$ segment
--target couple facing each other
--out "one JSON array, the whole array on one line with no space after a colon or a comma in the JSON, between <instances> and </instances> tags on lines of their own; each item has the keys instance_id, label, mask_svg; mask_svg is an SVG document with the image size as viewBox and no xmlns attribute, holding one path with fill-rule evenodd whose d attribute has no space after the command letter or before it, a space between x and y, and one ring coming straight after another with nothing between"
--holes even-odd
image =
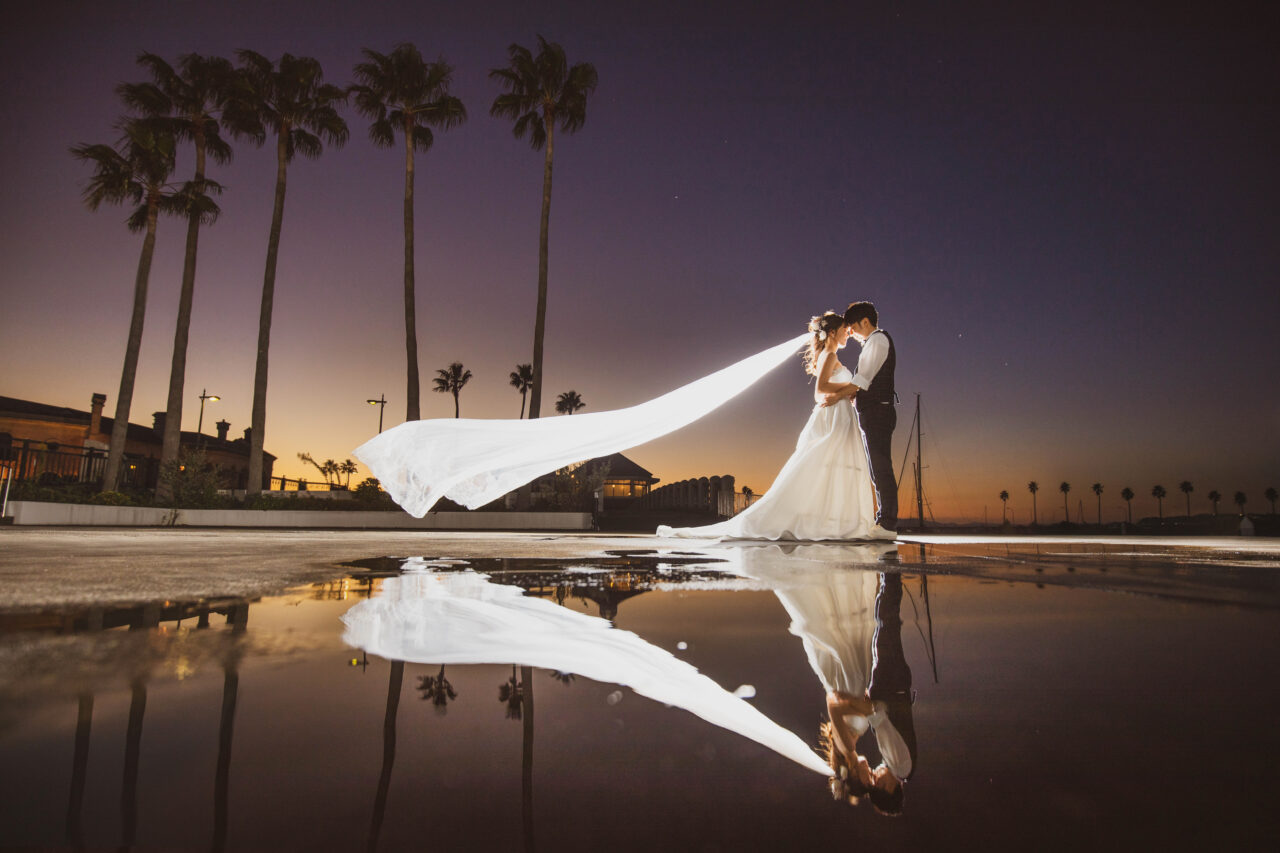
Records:
<instances>
[{"instance_id":1,"label":"couple facing each other","mask_svg":"<svg viewBox=\"0 0 1280 853\"><path fill-rule=\"evenodd\" d=\"M783 466L770 489L753 505L725 522L696 528L658 527L657 535L698 538L830 540L879 540L896 538L898 497L891 456L891 440L896 421L894 378L897 357L891 336L878 327L878 314L872 302L853 302L843 314L829 311L810 320L809 339L804 354L806 372L816 378L815 408L800 433L794 453ZM838 356L851 337L862 345L855 370L843 364Z\"/></svg>"}]
</instances>

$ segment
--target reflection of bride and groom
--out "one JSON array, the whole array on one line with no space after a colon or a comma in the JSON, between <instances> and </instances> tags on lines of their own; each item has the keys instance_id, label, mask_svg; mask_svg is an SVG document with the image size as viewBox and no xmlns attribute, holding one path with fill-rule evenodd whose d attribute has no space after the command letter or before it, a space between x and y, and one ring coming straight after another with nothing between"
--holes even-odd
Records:
<instances>
[{"instance_id":1,"label":"reflection of bride and groom","mask_svg":"<svg viewBox=\"0 0 1280 853\"><path fill-rule=\"evenodd\" d=\"M896 421L894 383L896 357L893 341L878 325L877 311L870 302L854 302L843 315L831 311L813 318L804 334L648 402L627 408L566 418L523 420L438 419L403 423L371 439L355 451L390 495L408 512L420 518L443 496L475 510L543 475L585 459L596 458L633 447L672 432L705 415L740 393L803 346L806 372L816 379L815 407L798 438L796 449L761 499L728 521L699 528L658 528L658 535L731 539L800 540L893 540L897 521L897 491L889 448ZM840 363L839 354L851 336L863 345L855 371Z\"/></svg>"},{"instance_id":2,"label":"reflection of bride and groom","mask_svg":"<svg viewBox=\"0 0 1280 853\"><path fill-rule=\"evenodd\" d=\"M802 639L808 660L826 691L830 720L821 727L827 753L825 762L805 741L682 660L629 631L616 629L606 620L580 613L471 572L441 572L410 560L402 577L386 580L381 596L358 603L344 617L347 643L390 660L437 664L517 664L584 676L600 682L620 684L658 702L686 710L707 721L755 741L828 778L836 797L854 802L863 794L885 813L901 811L902 782L912 774L915 746L910 703L911 677L902 650L898 608L902 597L900 575L857 568L893 553L893 545L802 545L795 548L769 544L717 548L728 571L763 583L773 590L791 617L793 633ZM863 741L884 760L873 768L858 745Z\"/></svg>"}]
</instances>

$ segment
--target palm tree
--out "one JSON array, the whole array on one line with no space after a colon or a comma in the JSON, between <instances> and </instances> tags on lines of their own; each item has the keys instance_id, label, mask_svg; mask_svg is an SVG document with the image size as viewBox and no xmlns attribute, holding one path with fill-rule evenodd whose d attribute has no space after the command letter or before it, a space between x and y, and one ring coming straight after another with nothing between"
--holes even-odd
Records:
<instances>
[{"instance_id":1,"label":"palm tree","mask_svg":"<svg viewBox=\"0 0 1280 853\"><path fill-rule=\"evenodd\" d=\"M324 83L320 63L311 57L296 57L285 52L276 64L252 50L237 50L241 66L234 97L227 111L236 110L245 125L253 128L253 140L261 145L269 131L276 138L276 174L274 202L268 240L260 312L251 423L247 495L258 495L262 491L264 442L269 350L277 262L287 182L287 168L296 153L313 160L323 152L322 138L340 148L348 138L348 127L334 106L346 100L342 88Z\"/></svg>"},{"instance_id":2,"label":"palm tree","mask_svg":"<svg viewBox=\"0 0 1280 853\"><path fill-rule=\"evenodd\" d=\"M1264 492L1264 497L1271 505L1271 514L1276 515L1276 502L1278 497L1277 490L1273 487L1268 487Z\"/></svg>"},{"instance_id":3,"label":"palm tree","mask_svg":"<svg viewBox=\"0 0 1280 853\"><path fill-rule=\"evenodd\" d=\"M1191 518L1190 495L1194 490L1194 485L1189 481L1182 481L1179 485L1180 491L1184 493L1186 499L1187 513L1187 517Z\"/></svg>"},{"instance_id":4,"label":"palm tree","mask_svg":"<svg viewBox=\"0 0 1280 853\"><path fill-rule=\"evenodd\" d=\"M419 676L419 684L418 689L422 694L421 699L425 700L430 699L437 713L442 714L447 713L447 705L449 701L457 698L457 692L445 676L445 665L441 665L438 676Z\"/></svg>"},{"instance_id":5,"label":"palm tree","mask_svg":"<svg viewBox=\"0 0 1280 853\"><path fill-rule=\"evenodd\" d=\"M543 345L546 312L549 222L554 152L554 133L557 127L567 133L574 133L585 124L587 96L597 87L598 75L593 65L584 62L569 66L563 49L559 44L549 43L539 34L536 57L526 48L514 43L508 47L508 67L490 70L489 77L500 83L505 92L496 97L490 109L491 116L512 119L514 137L521 139L527 136L533 150L545 149L539 248L538 294L534 336L532 397L529 408L529 418L539 418L543 369Z\"/></svg>"},{"instance_id":6,"label":"palm tree","mask_svg":"<svg viewBox=\"0 0 1280 853\"><path fill-rule=\"evenodd\" d=\"M1091 489L1097 498L1098 514L1098 525L1102 526L1101 515L1101 496L1104 490L1102 483L1093 483Z\"/></svg>"},{"instance_id":7,"label":"palm tree","mask_svg":"<svg viewBox=\"0 0 1280 853\"><path fill-rule=\"evenodd\" d=\"M533 377L532 364L518 364L515 371L509 373L509 384L521 394L522 400L521 412L520 416L523 420L527 394L533 384Z\"/></svg>"},{"instance_id":8,"label":"palm tree","mask_svg":"<svg viewBox=\"0 0 1280 853\"><path fill-rule=\"evenodd\" d=\"M415 151L427 152L435 141L432 129L449 130L461 124L468 118L462 100L449 94L454 69L444 60L427 63L414 45L402 42L386 55L366 48L362 52L367 61L357 64L354 71L361 83L351 87L357 110L373 120L368 133L374 144L381 147L393 147L397 131L403 139L405 148L404 233L405 253L404 288L407 359L407 420L420 420L420 395L417 350L415 295L414 202Z\"/></svg>"},{"instance_id":9,"label":"palm tree","mask_svg":"<svg viewBox=\"0 0 1280 853\"><path fill-rule=\"evenodd\" d=\"M1127 515L1128 523L1132 525L1132 507L1131 502L1135 495L1134 491L1128 487L1122 488L1121 495L1122 499L1126 501L1127 507Z\"/></svg>"},{"instance_id":10,"label":"palm tree","mask_svg":"<svg viewBox=\"0 0 1280 853\"><path fill-rule=\"evenodd\" d=\"M505 703L505 719L521 720L523 715L523 702L524 684L517 677L516 665L512 664L512 676L499 687L499 702Z\"/></svg>"},{"instance_id":11,"label":"palm tree","mask_svg":"<svg viewBox=\"0 0 1280 853\"><path fill-rule=\"evenodd\" d=\"M1002 502L1002 524L1007 522L1007 503L1010 496L1008 490L1002 490L999 495L999 498Z\"/></svg>"},{"instance_id":12,"label":"palm tree","mask_svg":"<svg viewBox=\"0 0 1280 853\"><path fill-rule=\"evenodd\" d=\"M349 487L350 479L352 474L358 473L358 464L353 460L349 458L339 464L339 470L345 477L344 485Z\"/></svg>"},{"instance_id":13,"label":"palm tree","mask_svg":"<svg viewBox=\"0 0 1280 853\"><path fill-rule=\"evenodd\" d=\"M182 192L187 204L188 224L161 454L161 466L176 462L179 448L185 372L194 287L200 225L213 223L218 211L208 197L208 193L220 191L220 187L206 178L207 158L211 156L218 164L227 164L232 158L232 148L221 136L220 112L226 101L234 71L229 61L220 57L207 57L192 53L181 55L176 69L157 55L143 52L136 62L151 73L152 82L120 85L117 90L126 104L148 117L166 119L166 125L177 139L192 141L195 151L195 173ZM163 478L157 488L157 497L167 498L170 487Z\"/></svg>"},{"instance_id":14,"label":"palm tree","mask_svg":"<svg viewBox=\"0 0 1280 853\"><path fill-rule=\"evenodd\" d=\"M1245 510L1244 508L1247 502L1247 495L1241 491L1238 491L1234 494L1233 501L1239 508L1240 515L1245 515Z\"/></svg>"},{"instance_id":15,"label":"palm tree","mask_svg":"<svg viewBox=\"0 0 1280 853\"><path fill-rule=\"evenodd\" d=\"M1038 523L1038 519L1036 501L1036 494L1039 489L1038 483L1035 481L1030 481L1027 487L1033 498L1033 519L1032 523L1034 527Z\"/></svg>"},{"instance_id":16,"label":"palm tree","mask_svg":"<svg viewBox=\"0 0 1280 853\"><path fill-rule=\"evenodd\" d=\"M1155 485L1151 492L1152 496L1156 498L1158 502L1158 506L1159 516L1162 522L1163 517L1162 508L1162 502L1167 493L1165 489L1162 485Z\"/></svg>"},{"instance_id":17,"label":"palm tree","mask_svg":"<svg viewBox=\"0 0 1280 853\"><path fill-rule=\"evenodd\" d=\"M1216 490L1212 490L1207 494L1207 498L1210 500L1213 507L1213 514L1216 518L1218 514L1218 504L1222 497L1220 493Z\"/></svg>"},{"instance_id":18,"label":"palm tree","mask_svg":"<svg viewBox=\"0 0 1280 853\"><path fill-rule=\"evenodd\" d=\"M436 370L437 376L433 379L434 391L441 393L452 393L455 403L455 418L460 417L459 400L459 394L462 389L472 377L471 371L464 368L460 362L453 362L445 369Z\"/></svg>"},{"instance_id":19,"label":"palm tree","mask_svg":"<svg viewBox=\"0 0 1280 853\"><path fill-rule=\"evenodd\" d=\"M576 391L571 390L562 393L558 396L555 408L557 413L569 415L585 407L580 396Z\"/></svg>"},{"instance_id":20,"label":"palm tree","mask_svg":"<svg viewBox=\"0 0 1280 853\"><path fill-rule=\"evenodd\" d=\"M1060 485L1060 491L1064 497L1064 523L1070 523L1069 514L1069 508L1067 502L1067 496L1071 489L1070 483L1064 481Z\"/></svg>"},{"instance_id":21,"label":"palm tree","mask_svg":"<svg viewBox=\"0 0 1280 853\"><path fill-rule=\"evenodd\" d=\"M103 202L111 204L131 203L136 206L126 222L130 231L145 231L136 274L132 313L102 488L110 491L118 488L144 324L149 277L154 251L159 213L180 213L179 204L168 184L175 164L175 140L169 129L159 122L130 119L120 125L123 135L118 146L81 144L69 149L74 157L93 165L94 171L84 189L84 203L95 212Z\"/></svg>"}]
</instances>

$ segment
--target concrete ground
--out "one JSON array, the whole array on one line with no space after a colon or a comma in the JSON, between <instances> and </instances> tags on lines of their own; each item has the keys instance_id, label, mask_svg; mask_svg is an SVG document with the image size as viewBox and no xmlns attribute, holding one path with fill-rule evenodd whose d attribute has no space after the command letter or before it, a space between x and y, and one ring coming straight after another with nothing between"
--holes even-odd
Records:
<instances>
[{"instance_id":1,"label":"concrete ground","mask_svg":"<svg viewBox=\"0 0 1280 853\"><path fill-rule=\"evenodd\" d=\"M711 542L661 539L648 534L482 533L299 530L36 528L0 528L0 610L31 610L68 605L235 596L254 597L345 574L344 562L383 556L425 556L462 559L531 557L552 560L600 556L615 550L695 551L715 556ZM967 575L1004 580L1111 588L1135 592L1280 607L1280 538L1035 537L922 535L901 537L897 548L903 570ZM780 553L792 547L780 542Z\"/></svg>"}]
</instances>

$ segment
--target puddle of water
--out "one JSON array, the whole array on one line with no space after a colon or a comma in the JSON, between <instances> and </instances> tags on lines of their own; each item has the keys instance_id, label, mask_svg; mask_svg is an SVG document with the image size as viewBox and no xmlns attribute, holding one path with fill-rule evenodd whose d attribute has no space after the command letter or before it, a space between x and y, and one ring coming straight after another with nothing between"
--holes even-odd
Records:
<instances>
[{"instance_id":1,"label":"puddle of water","mask_svg":"<svg viewBox=\"0 0 1280 853\"><path fill-rule=\"evenodd\" d=\"M877 546L765 546L689 552L620 552L589 560L451 560L447 555L358 561L348 577L264 599L175 602L0 615L0 826L5 845L317 849L367 848L750 849L860 843L949 848L958 836L989 847L1271 847L1280 829L1272 810L1279 699L1270 684L1280 658L1280 625L1262 565L1228 566L1221 583L1157 554L920 549ZM829 691L868 703L846 716L855 754L905 781L900 803L881 795L836 801L818 753Z\"/></svg>"}]
</instances>

